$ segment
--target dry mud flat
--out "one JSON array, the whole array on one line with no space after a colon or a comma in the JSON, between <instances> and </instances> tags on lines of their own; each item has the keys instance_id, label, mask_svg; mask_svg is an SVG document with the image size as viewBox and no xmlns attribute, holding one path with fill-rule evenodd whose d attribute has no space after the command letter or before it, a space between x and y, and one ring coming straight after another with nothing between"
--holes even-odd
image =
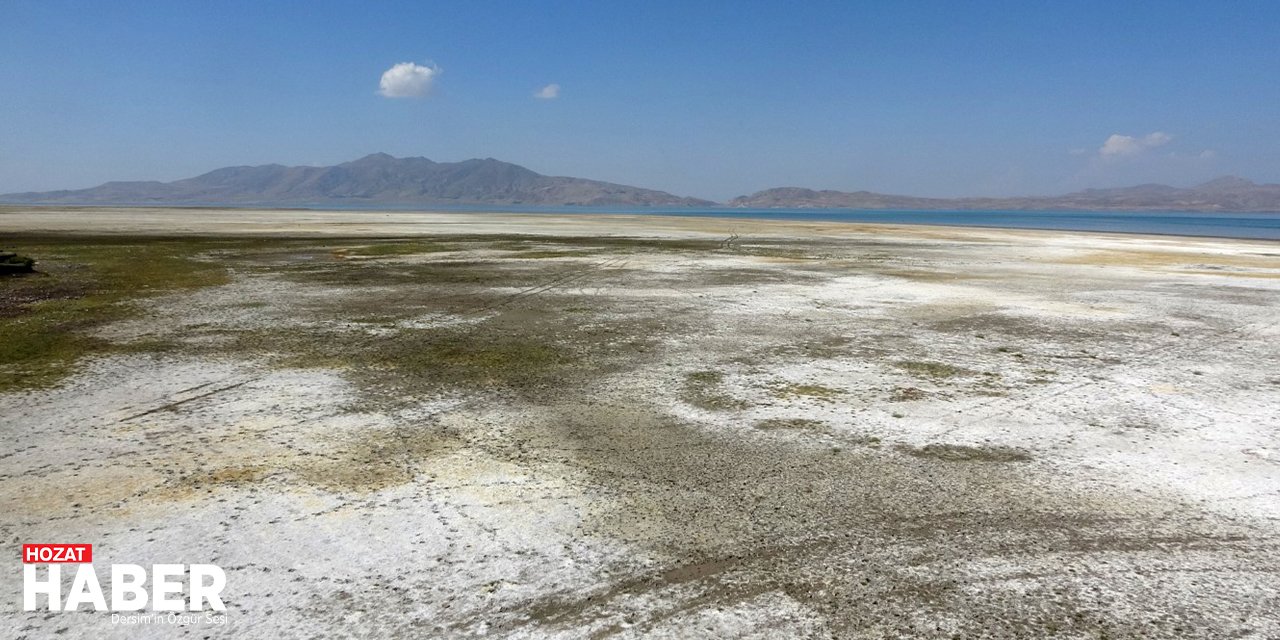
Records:
<instances>
[{"instance_id":1,"label":"dry mud flat","mask_svg":"<svg viewBox=\"0 0 1280 640\"><path fill-rule=\"evenodd\" d=\"M213 562L227 571L227 626L113 626L105 613L23 613L16 556L1 582L9 637L604 637L1271 638L1280 636L1280 250L1275 243L1007 231L619 217L282 212L12 211L0 213L0 234L36 257L65 292L34 304L72 302L96 255L145 250L187 260L217 280L112 302L128 310L107 321L68 324L93 346L62 357L52 381L36 360L5 369L40 382L0 393L0 532L12 547L24 542L91 542L98 563Z\"/></svg>"}]
</instances>

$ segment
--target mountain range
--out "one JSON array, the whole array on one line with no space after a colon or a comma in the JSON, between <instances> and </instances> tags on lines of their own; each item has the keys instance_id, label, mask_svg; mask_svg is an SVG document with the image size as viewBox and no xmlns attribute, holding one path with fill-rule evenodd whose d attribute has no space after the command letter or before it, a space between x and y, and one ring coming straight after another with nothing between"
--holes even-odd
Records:
<instances>
[{"instance_id":1,"label":"mountain range","mask_svg":"<svg viewBox=\"0 0 1280 640\"><path fill-rule=\"evenodd\" d=\"M350 162L328 167L270 165L225 167L191 178L170 182L109 182L97 187L78 190L0 194L0 202L62 204L262 205L267 206L465 204L701 207L716 205L709 201L675 196L659 191L579 178L544 176L521 166L489 158L442 164L422 157L397 158L379 152Z\"/></svg>"},{"instance_id":2,"label":"mountain range","mask_svg":"<svg viewBox=\"0 0 1280 640\"><path fill-rule=\"evenodd\" d=\"M1060 196L987 198L929 198L860 191L848 192L790 187L774 188L735 198L723 205L706 200L677 196L666 192L586 179L543 175L523 167L490 158L448 163L418 157L398 158L380 153L329 167L268 165L225 167L191 178L169 182L110 182L89 189L3 194L0 202L24 204L294 206L465 205L600 206L647 207L829 208L929 210L1167 210L1239 212L1280 212L1280 184L1259 184L1237 177L1223 177L1188 189L1156 184L1104 189L1088 189Z\"/></svg>"},{"instance_id":3,"label":"mountain range","mask_svg":"<svg viewBox=\"0 0 1280 640\"><path fill-rule=\"evenodd\" d=\"M1280 212L1280 184L1257 184L1243 178L1228 175L1187 189L1158 184L1147 184L1129 187L1084 190L1057 196L986 198L928 198L876 193L867 191L847 192L786 187L769 189L730 200L728 206L746 208L829 208L929 210L1015 210L1140 211L1144 210L1226 212Z\"/></svg>"}]
</instances>

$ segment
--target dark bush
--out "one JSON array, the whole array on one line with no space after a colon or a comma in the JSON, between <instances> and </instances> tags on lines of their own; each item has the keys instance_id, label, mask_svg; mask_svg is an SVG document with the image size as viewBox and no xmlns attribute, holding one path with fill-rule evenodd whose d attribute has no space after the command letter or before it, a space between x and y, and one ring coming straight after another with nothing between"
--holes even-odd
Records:
<instances>
[{"instance_id":1,"label":"dark bush","mask_svg":"<svg viewBox=\"0 0 1280 640\"><path fill-rule=\"evenodd\" d=\"M29 273L34 271L35 260L31 258L6 251L0 251L0 274L25 273Z\"/></svg>"}]
</instances>

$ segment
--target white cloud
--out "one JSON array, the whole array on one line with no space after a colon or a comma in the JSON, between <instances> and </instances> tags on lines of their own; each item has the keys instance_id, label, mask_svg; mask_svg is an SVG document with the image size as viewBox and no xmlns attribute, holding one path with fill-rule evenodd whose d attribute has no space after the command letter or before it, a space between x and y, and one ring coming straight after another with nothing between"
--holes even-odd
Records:
<instances>
[{"instance_id":1,"label":"white cloud","mask_svg":"<svg viewBox=\"0 0 1280 640\"><path fill-rule=\"evenodd\" d=\"M425 66L410 62L403 62L394 65L381 75L379 94L389 98L400 98L421 97L428 94L436 77L441 73L440 69L433 65Z\"/></svg>"},{"instance_id":2,"label":"white cloud","mask_svg":"<svg viewBox=\"0 0 1280 640\"><path fill-rule=\"evenodd\" d=\"M1174 138L1169 134L1157 131L1141 137L1137 137L1118 134L1112 134L1104 143L1098 152L1101 157L1116 157L1137 155L1149 149L1161 146L1169 142Z\"/></svg>"},{"instance_id":3,"label":"white cloud","mask_svg":"<svg viewBox=\"0 0 1280 640\"><path fill-rule=\"evenodd\" d=\"M561 88L559 84L552 83L545 86L540 89L533 94L534 97L540 99L549 100L558 98L559 94Z\"/></svg>"}]
</instances>

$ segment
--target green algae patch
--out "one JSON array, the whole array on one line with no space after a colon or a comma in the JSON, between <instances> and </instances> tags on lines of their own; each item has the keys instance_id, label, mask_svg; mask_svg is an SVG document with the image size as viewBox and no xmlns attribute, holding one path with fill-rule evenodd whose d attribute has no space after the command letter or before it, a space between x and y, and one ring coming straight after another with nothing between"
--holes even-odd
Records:
<instances>
[{"instance_id":1,"label":"green algae patch","mask_svg":"<svg viewBox=\"0 0 1280 640\"><path fill-rule=\"evenodd\" d=\"M578 257L592 257L597 253L587 250L527 250L519 253L514 257L520 259L548 259Z\"/></svg>"},{"instance_id":2,"label":"green algae patch","mask_svg":"<svg viewBox=\"0 0 1280 640\"><path fill-rule=\"evenodd\" d=\"M946 363L931 361L900 361L893 364L898 368L917 378L940 380L963 376L973 375L974 372L967 369Z\"/></svg>"},{"instance_id":3,"label":"green algae patch","mask_svg":"<svg viewBox=\"0 0 1280 640\"><path fill-rule=\"evenodd\" d=\"M801 418L770 418L757 421L753 426L757 429L767 431L783 430L788 431L826 431L828 428L828 424L820 420Z\"/></svg>"},{"instance_id":4,"label":"green algae patch","mask_svg":"<svg viewBox=\"0 0 1280 640\"><path fill-rule=\"evenodd\" d=\"M919 447L900 445L896 447L900 452L919 458L927 458L953 462L1024 462L1029 461L1033 458L1027 451L1013 447L992 445L988 446L972 446L952 444L940 444L936 443Z\"/></svg>"},{"instance_id":5,"label":"green algae patch","mask_svg":"<svg viewBox=\"0 0 1280 640\"><path fill-rule=\"evenodd\" d=\"M0 392L53 386L70 373L85 355L112 351L114 345L90 335L94 328L138 314L134 301L156 295L223 284L229 279L225 268L216 262L199 259L199 255L224 244L200 240L132 240L108 238L29 239L21 243L25 250L40 256L40 274L18 278L0 278L0 385Z\"/></svg>"},{"instance_id":6,"label":"green algae patch","mask_svg":"<svg viewBox=\"0 0 1280 640\"><path fill-rule=\"evenodd\" d=\"M682 398L686 403L705 410L720 411L740 410L750 407L749 403L731 395L723 389L724 373L717 371L705 370L690 373L685 376Z\"/></svg>"},{"instance_id":7,"label":"green algae patch","mask_svg":"<svg viewBox=\"0 0 1280 640\"><path fill-rule=\"evenodd\" d=\"M816 384L784 383L775 383L771 390L774 396L783 399L807 398L830 401L845 394L841 390Z\"/></svg>"},{"instance_id":8,"label":"green algae patch","mask_svg":"<svg viewBox=\"0 0 1280 640\"><path fill-rule=\"evenodd\" d=\"M427 240L415 240L413 241L390 241L343 248L335 251L334 255L338 257L370 257L401 256L425 254L454 251L466 248L466 246L455 242L446 242Z\"/></svg>"},{"instance_id":9,"label":"green algae patch","mask_svg":"<svg viewBox=\"0 0 1280 640\"><path fill-rule=\"evenodd\" d=\"M377 391L366 396L388 399L409 398L458 390L535 391L554 386L571 375L581 359L577 351L555 340L533 335L509 334L487 334L482 331L438 329L402 329L388 335L372 335L362 332L330 332L323 335L275 330L237 332L228 345L214 347L215 352L265 357L286 368L338 370L365 389Z\"/></svg>"}]
</instances>

